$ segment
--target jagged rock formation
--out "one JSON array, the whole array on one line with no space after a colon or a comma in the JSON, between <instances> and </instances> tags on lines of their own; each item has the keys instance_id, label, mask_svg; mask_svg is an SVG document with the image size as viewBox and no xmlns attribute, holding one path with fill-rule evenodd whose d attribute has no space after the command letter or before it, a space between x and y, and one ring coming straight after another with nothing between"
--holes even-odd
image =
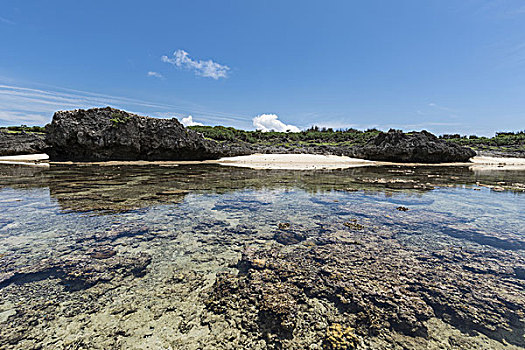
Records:
<instances>
[{"instance_id":1,"label":"jagged rock formation","mask_svg":"<svg viewBox=\"0 0 525 350\"><path fill-rule=\"evenodd\" d=\"M364 146L353 149L353 156L370 160L382 161L403 162L438 163L447 162L465 162L476 155L475 151L469 148L463 147L456 144L441 140L434 135L426 131L407 133L397 130L390 129L387 133L382 133L371 140Z\"/></svg>"},{"instance_id":2,"label":"jagged rock formation","mask_svg":"<svg viewBox=\"0 0 525 350\"><path fill-rule=\"evenodd\" d=\"M426 131L407 133L395 130L380 134L363 146L333 146L323 145L314 147L308 146L290 149L285 147L232 142L219 142L204 138L201 134L186 128L176 119L161 119L140 116L113 108L107 107L84 110L59 111L54 114L52 122L46 126L45 145L39 136L31 134L0 134L0 155L9 155L46 152L52 161L96 161L119 160L202 160L256 153L306 153L343 155L372 160L399 162L439 163L444 162L465 162L475 155L474 150L440 139Z\"/></svg>"},{"instance_id":3,"label":"jagged rock formation","mask_svg":"<svg viewBox=\"0 0 525 350\"><path fill-rule=\"evenodd\" d=\"M23 132L19 133L14 133L0 132L0 156L10 156L24 154L31 154L42 153L42 150L45 148L44 137L36 134Z\"/></svg>"},{"instance_id":4,"label":"jagged rock formation","mask_svg":"<svg viewBox=\"0 0 525 350\"><path fill-rule=\"evenodd\" d=\"M112 108L95 108L87 110L59 111L54 114L52 122L46 126L46 139L47 147L46 152L51 160L64 161L148 160L194 160L215 159L223 156L243 154L240 149L233 150L214 141L204 139L202 135L186 128L176 119L161 119L140 116Z\"/></svg>"}]
</instances>

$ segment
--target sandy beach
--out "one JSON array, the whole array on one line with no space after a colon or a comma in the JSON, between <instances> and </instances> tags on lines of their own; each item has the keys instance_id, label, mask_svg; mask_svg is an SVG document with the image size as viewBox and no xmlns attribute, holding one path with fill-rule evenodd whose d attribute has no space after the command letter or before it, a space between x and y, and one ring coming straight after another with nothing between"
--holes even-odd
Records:
<instances>
[{"instance_id":1,"label":"sandy beach","mask_svg":"<svg viewBox=\"0 0 525 350\"><path fill-rule=\"evenodd\" d=\"M299 170L332 169L341 169L345 168L367 166L376 164L375 162L342 156L306 154L253 154L253 155L233 157L223 158L218 160L219 164L223 165L254 168L255 169L276 169Z\"/></svg>"},{"instance_id":2,"label":"sandy beach","mask_svg":"<svg viewBox=\"0 0 525 350\"><path fill-rule=\"evenodd\" d=\"M47 154L30 154L26 155L4 156L0 156L0 164L21 164L29 166L33 166L48 167L49 163L48 162L49 158Z\"/></svg>"},{"instance_id":3,"label":"sandy beach","mask_svg":"<svg viewBox=\"0 0 525 350\"><path fill-rule=\"evenodd\" d=\"M47 154L28 154L26 155L2 156L0 156L0 162L32 162L45 161L49 160L49 158Z\"/></svg>"},{"instance_id":4,"label":"sandy beach","mask_svg":"<svg viewBox=\"0 0 525 350\"><path fill-rule=\"evenodd\" d=\"M435 163L431 164L421 163L400 163L373 161L343 156L307 154L253 154L244 156L228 157L216 160L194 161L120 161L86 162L80 163L86 165L113 166L130 165L139 166L171 166L195 164L218 164L228 166L246 167L256 169L310 170L323 169L342 169L354 167L399 165L408 166L468 166L473 170L479 171L490 170L525 170L525 158L512 158L477 156L470 159L469 163ZM45 154L32 154L28 155L4 156L0 157L0 164L18 164L46 166L50 164L77 164L77 162L49 162L49 157Z\"/></svg>"},{"instance_id":5,"label":"sandy beach","mask_svg":"<svg viewBox=\"0 0 525 350\"><path fill-rule=\"evenodd\" d=\"M514 158L494 157L476 156L471 159L472 164L470 167L471 170L476 171L513 170L525 170L525 158Z\"/></svg>"},{"instance_id":6,"label":"sandy beach","mask_svg":"<svg viewBox=\"0 0 525 350\"><path fill-rule=\"evenodd\" d=\"M281 169L304 170L327 169L337 169L366 166L389 166L393 165L412 166L468 166L475 170L521 170L525 169L525 158L517 158L473 157L470 162L460 163L399 163L375 161L371 161L343 156L304 154L252 154L254 155L224 158L217 160L219 164L232 166L247 167L258 169Z\"/></svg>"}]
</instances>

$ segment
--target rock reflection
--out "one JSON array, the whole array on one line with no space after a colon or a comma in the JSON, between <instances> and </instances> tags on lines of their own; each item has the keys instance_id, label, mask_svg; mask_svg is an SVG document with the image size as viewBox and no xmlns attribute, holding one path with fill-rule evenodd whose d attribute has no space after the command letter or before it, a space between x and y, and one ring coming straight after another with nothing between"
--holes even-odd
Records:
<instances>
[{"instance_id":1,"label":"rock reflection","mask_svg":"<svg viewBox=\"0 0 525 350\"><path fill-rule=\"evenodd\" d=\"M24 188L49 187L51 197L57 200L63 210L114 213L149 207L154 205L180 203L188 193L195 192L225 193L245 189L258 189L297 188L312 193L332 191L363 191L393 196L397 193L419 193L439 187L469 186L477 189L482 186L497 190L519 192L525 191L525 186L520 171L474 172L467 167L368 167L338 170L295 171L285 170L256 170L212 165L154 166L65 166L53 165L48 169L3 164L0 168L0 187Z\"/></svg>"}]
</instances>

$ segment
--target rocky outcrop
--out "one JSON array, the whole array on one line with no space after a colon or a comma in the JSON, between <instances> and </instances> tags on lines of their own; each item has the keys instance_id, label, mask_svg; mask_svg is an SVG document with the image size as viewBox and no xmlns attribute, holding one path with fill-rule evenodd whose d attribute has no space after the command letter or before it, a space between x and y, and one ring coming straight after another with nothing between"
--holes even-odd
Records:
<instances>
[{"instance_id":1,"label":"rocky outcrop","mask_svg":"<svg viewBox=\"0 0 525 350\"><path fill-rule=\"evenodd\" d=\"M22 132L18 133L14 133L0 132L0 156L10 156L24 154L31 154L42 153L42 150L45 148L44 137L36 134Z\"/></svg>"},{"instance_id":2,"label":"rocky outcrop","mask_svg":"<svg viewBox=\"0 0 525 350\"><path fill-rule=\"evenodd\" d=\"M202 135L186 128L176 119L161 119L140 116L112 108L107 107L85 110L59 111L54 114L52 122L46 126L46 139L47 147L46 152L51 160L62 161L150 160L194 160L215 159L224 156L243 154L241 149L233 149L213 141L204 139Z\"/></svg>"},{"instance_id":3,"label":"rocky outcrop","mask_svg":"<svg viewBox=\"0 0 525 350\"><path fill-rule=\"evenodd\" d=\"M476 155L475 151L469 148L464 147L439 139L434 135L426 131L405 133L399 130L390 129L387 133L381 133L364 146L355 148L352 152L354 157L380 161L403 162L435 163L450 162L465 162Z\"/></svg>"}]
</instances>

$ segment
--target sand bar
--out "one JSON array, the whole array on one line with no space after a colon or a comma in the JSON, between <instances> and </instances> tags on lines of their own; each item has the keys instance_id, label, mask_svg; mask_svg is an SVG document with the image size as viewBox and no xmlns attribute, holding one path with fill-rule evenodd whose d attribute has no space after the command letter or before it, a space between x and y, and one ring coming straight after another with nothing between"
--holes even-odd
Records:
<instances>
[{"instance_id":1,"label":"sand bar","mask_svg":"<svg viewBox=\"0 0 525 350\"><path fill-rule=\"evenodd\" d=\"M224 165L242 167L247 167L257 169L278 169L301 170L330 169L339 169L375 165L375 162L342 156L306 154L253 154L253 155L222 158L218 160L219 164Z\"/></svg>"},{"instance_id":2,"label":"sand bar","mask_svg":"<svg viewBox=\"0 0 525 350\"><path fill-rule=\"evenodd\" d=\"M470 167L471 170L478 172L494 171L503 170L517 170L521 171L525 170L525 158L500 157L496 157L476 156L471 159L472 164Z\"/></svg>"},{"instance_id":3,"label":"sand bar","mask_svg":"<svg viewBox=\"0 0 525 350\"><path fill-rule=\"evenodd\" d=\"M471 158L471 162L475 164L498 165L524 165L525 167L525 158L500 157L475 156L477 157L475 157Z\"/></svg>"},{"instance_id":4,"label":"sand bar","mask_svg":"<svg viewBox=\"0 0 525 350\"><path fill-rule=\"evenodd\" d=\"M0 156L0 164L44 165L51 164L74 165L72 164L107 166L167 166L209 164L218 164L230 166L247 167L257 169L279 169L302 170L329 169L341 169L354 167L371 166L467 166L474 170L525 170L525 158L497 157L478 156L471 158L470 162L460 163L398 163L366 160L342 156L305 154L257 154L242 156L222 158L218 160L192 161L112 161L90 162L49 162L49 157L45 154L29 154L31 155Z\"/></svg>"},{"instance_id":5,"label":"sand bar","mask_svg":"<svg viewBox=\"0 0 525 350\"><path fill-rule=\"evenodd\" d=\"M27 154L29 155L24 155L4 156L0 156L0 162L29 162L31 163L47 161L49 160L49 158L47 154Z\"/></svg>"}]
</instances>

